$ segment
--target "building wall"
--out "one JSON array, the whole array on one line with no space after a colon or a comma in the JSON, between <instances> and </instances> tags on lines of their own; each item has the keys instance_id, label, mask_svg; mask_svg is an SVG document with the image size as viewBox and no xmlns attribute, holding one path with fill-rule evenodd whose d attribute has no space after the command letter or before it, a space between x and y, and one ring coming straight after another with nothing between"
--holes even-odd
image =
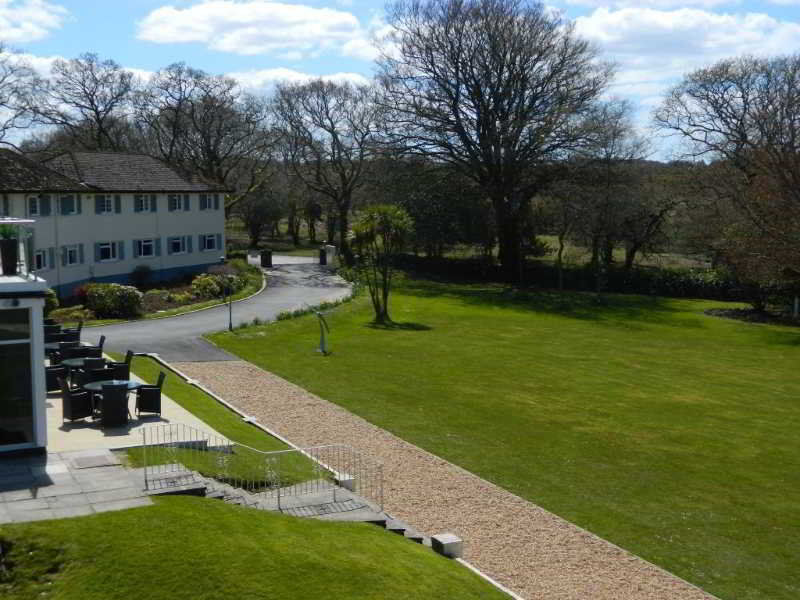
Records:
<instances>
[{"instance_id":1,"label":"building wall","mask_svg":"<svg viewBox=\"0 0 800 600\"><path fill-rule=\"evenodd\" d=\"M95 194L80 194L79 214L62 214L60 194L50 194L49 211L41 203L39 216L29 215L31 194L7 194L10 216L36 219L34 226L34 250L44 250L45 267L36 273L62 296L70 296L76 287L88 281L127 282L130 274L139 264L151 267L154 279L166 279L205 270L209 265L216 264L225 253L224 216L223 198L218 194L215 204L213 194L208 194L208 208L200 210L200 193L180 194L182 203L188 197L189 209L169 210L167 194L145 194L149 198L155 196L156 210L134 211L134 194L107 194L113 211L109 214L97 214ZM113 242L117 244L117 259L101 260L98 255L97 243ZM135 256L135 240L154 239L154 256ZM185 251L179 254L170 253L169 239L174 237L186 238ZM213 235L216 248L202 250L200 235ZM76 248L77 264L65 264L64 256L71 245Z\"/></svg>"}]
</instances>

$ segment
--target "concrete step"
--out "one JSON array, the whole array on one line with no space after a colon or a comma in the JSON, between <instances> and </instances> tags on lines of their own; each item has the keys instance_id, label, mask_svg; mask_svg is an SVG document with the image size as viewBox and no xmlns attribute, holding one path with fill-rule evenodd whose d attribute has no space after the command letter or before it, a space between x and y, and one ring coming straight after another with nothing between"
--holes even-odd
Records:
<instances>
[{"instance_id":1,"label":"concrete step","mask_svg":"<svg viewBox=\"0 0 800 600\"><path fill-rule=\"evenodd\" d=\"M404 535L409 526L403 522L395 519L390 519L385 524L385 529L390 532L400 535Z\"/></svg>"}]
</instances>

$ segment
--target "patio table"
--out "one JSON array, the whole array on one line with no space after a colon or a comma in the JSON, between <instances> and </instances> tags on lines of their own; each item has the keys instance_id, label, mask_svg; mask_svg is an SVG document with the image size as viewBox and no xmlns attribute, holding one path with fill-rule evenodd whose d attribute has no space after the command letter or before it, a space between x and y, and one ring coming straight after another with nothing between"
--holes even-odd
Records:
<instances>
[{"instance_id":1,"label":"patio table","mask_svg":"<svg viewBox=\"0 0 800 600\"><path fill-rule=\"evenodd\" d=\"M61 361L61 364L67 367L72 368L83 368L86 358L72 358L70 359L65 359Z\"/></svg>"},{"instance_id":2,"label":"patio table","mask_svg":"<svg viewBox=\"0 0 800 600\"><path fill-rule=\"evenodd\" d=\"M102 392L102 385L113 385L126 383L128 391L137 389L145 384L140 382L131 380L104 380L100 381L90 382L83 385L83 389L94 392Z\"/></svg>"}]
</instances>

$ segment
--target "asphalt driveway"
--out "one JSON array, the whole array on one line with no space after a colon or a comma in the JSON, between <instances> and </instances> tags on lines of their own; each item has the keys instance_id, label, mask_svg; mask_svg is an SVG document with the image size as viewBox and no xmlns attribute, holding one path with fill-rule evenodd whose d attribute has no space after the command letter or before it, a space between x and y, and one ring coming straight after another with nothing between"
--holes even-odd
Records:
<instances>
[{"instance_id":1,"label":"asphalt driveway","mask_svg":"<svg viewBox=\"0 0 800 600\"><path fill-rule=\"evenodd\" d=\"M174 362L216 361L233 360L237 359L201 338L204 334L227 329L229 317L228 304L212 308L184 315L160 319L146 320L85 329L82 336L85 341L96 344L102 334L106 336L104 348L111 351L123 353L130 349L136 352L158 353L166 360ZM342 298L350 293L349 285L341 278L332 274L328 269L319 266L315 258L280 256L273 256L273 269L267 269L268 285L260 294L232 305L233 324L247 323L257 317L263 320L274 320L279 313Z\"/></svg>"}]
</instances>

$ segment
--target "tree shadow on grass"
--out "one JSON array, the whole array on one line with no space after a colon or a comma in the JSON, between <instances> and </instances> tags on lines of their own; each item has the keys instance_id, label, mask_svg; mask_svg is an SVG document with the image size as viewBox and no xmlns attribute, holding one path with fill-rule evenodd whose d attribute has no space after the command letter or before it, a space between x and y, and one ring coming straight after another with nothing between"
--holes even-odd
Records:
<instances>
[{"instance_id":1,"label":"tree shadow on grass","mask_svg":"<svg viewBox=\"0 0 800 600\"><path fill-rule=\"evenodd\" d=\"M674 300L656 296L605 294L599 297L595 293L566 291L562 292L541 289L519 289L499 284L471 284L440 282L424 279L406 278L398 289L409 295L426 298L448 297L474 306L497 307L552 314L575 319L607 323L612 325L635 329L645 324L659 324L682 327L704 328L702 317L687 314L685 310L674 304Z\"/></svg>"},{"instance_id":2,"label":"tree shadow on grass","mask_svg":"<svg viewBox=\"0 0 800 600\"><path fill-rule=\"evenodd\" d=\"M401 322L403 323L394 322L384 323L370 322L365 326L374 329L389 331L427 331L432 330L432 327L420 323L410 322Z\"/></svg>"}]
</instances>

